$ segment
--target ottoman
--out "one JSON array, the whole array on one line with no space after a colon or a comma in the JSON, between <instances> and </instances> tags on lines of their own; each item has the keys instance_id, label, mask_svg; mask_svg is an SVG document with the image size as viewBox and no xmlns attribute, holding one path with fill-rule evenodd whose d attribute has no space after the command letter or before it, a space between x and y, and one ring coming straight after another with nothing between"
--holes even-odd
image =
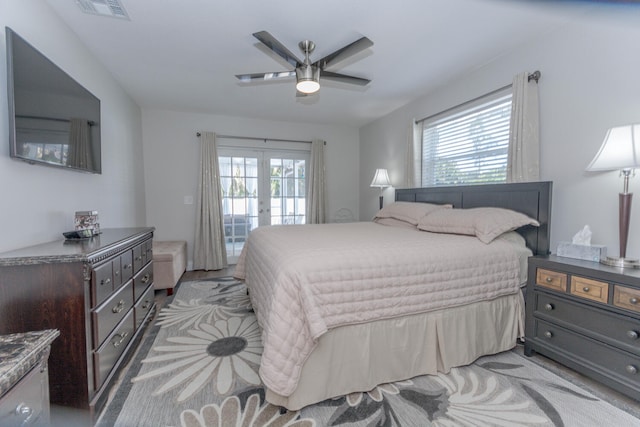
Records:
<instances>
[{"instance_id":1,"label":"ottoman","mask_svg":"<svg viewBox=\"0 0 640 427\"><path fill-rule=\"evenodd\" d=\"M175 286L186 269L187 255L186 241L157 241L153 240L153 247L154 277L154 285L155 289L166 289L168 295L172 295Z\"/></svg>"}]
</instances>

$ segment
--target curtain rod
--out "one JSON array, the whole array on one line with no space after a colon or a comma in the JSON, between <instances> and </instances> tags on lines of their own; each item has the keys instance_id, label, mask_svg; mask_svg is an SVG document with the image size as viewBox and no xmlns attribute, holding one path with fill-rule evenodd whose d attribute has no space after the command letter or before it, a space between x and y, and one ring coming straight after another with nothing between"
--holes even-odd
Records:
<instances>
[{"instance_id":1,"label":"curtain rod","mask_svg":"<svg viewBox=\"0 0 640 427\"><path fill-rule=\"evenodd\" d=\"M485 94L464 102L455 106L449 108L443 111L437 113L415 121L416 125L417 124L443 114L445 114L459 108L464 106L475 102L481 99L492 95L502 91L512 86L512 83L499 88ZM537 84L541 75L540 71L537 70L532 73L528 75L528 81L534 80Z\"/></svg>"},{"instance_id":2,"label":"curtain rod","mask_svg":"<svg viewBox=\"0 0 640 427\"><path fill-rule=\"evenodd\" d=\"M251 140L262 141L266 143L267 141L280 142L308 143L312 143L312 141L302 140L283 139L273 138L262 138L256 137L242 136L226 135L216 134L216 138L235 139L240 139ZM197 132L195 136L199 137L201 136L201 132Z\"/></svg>"}]
</instances>

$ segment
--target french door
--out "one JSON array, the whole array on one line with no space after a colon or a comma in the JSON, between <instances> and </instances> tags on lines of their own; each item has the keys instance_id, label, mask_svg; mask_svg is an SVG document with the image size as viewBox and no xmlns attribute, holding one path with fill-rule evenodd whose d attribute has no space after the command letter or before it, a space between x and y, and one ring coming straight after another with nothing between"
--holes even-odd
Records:
<instances>
[{"instance_id":1,"label":"french door","mask_svg":"<svg viewBox=\"0 0 640 427\"><path fill-rule=\"evenodd\" d=\"M305 224L306 171L309 155L308 151L288 151L261 149L244 149L220 147L218 151L221 182L225 237L228 262L235 263L250 232L261 225L280 224Z\"/></svg>"}]
</instances>

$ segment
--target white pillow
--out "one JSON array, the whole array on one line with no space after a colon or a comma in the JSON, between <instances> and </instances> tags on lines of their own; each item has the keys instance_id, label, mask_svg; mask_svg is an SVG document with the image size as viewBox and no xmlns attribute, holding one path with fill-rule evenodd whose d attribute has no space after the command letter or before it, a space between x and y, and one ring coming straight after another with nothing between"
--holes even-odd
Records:
<instances>
[{"instance_id":1,"label":"white pillow","mask_svg":"<svg viewBox=\"0 0 640 427\"><path fill-rule=\"evenodd\" d=\"M374 221L379 218L392 218L403 221L416 226L421 218L437 210L444 209L449 209L453 207L450 205L440 205L427 203L401 202L394 202L382 208L374 217Z\"/></svg>"},{"instance_id":2,"label":"white pillow","mask_svg":"<svg viewBox=\"0 0 640 427\"><path fill-rule=\"evenodd\" d=\"M502 234L527 225L540 226L537 221L521 213L507 209L487 207L483 208L456 209L437 211L421 218L417 226L421 230L439 233L445 233L469 235L475 236L484 243L489 243Z\"/></svg>"},{"instance_id":3,"label":"white pillow","mask_svg":"<svg viewBox=\"0 0 640 427\"><path fill-rule=\"evenodd\" d=\"M417 226L405 221L388 217L390 218L374 218L373 221L378 224L395 227L406 228L417 230Z\"/></svg>"}]
</instances>

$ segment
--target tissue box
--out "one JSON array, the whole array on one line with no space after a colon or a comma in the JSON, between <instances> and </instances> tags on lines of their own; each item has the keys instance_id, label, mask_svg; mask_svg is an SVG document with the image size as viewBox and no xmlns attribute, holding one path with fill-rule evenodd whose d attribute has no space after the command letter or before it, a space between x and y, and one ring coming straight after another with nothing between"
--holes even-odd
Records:
<instances>
[{"instance_id":1,"label":"tissue box","mask_svg":"<svg viewBox=\"0 0 640 427\"><path fill-rule=\"evenodd\" d=\"M606 247L602 245L581 245L568 242L560 242L558 245L556 254L559 256L577 259L580 259L598 262L602 259L606 257Z\"/></svg>"}]
</instances>

